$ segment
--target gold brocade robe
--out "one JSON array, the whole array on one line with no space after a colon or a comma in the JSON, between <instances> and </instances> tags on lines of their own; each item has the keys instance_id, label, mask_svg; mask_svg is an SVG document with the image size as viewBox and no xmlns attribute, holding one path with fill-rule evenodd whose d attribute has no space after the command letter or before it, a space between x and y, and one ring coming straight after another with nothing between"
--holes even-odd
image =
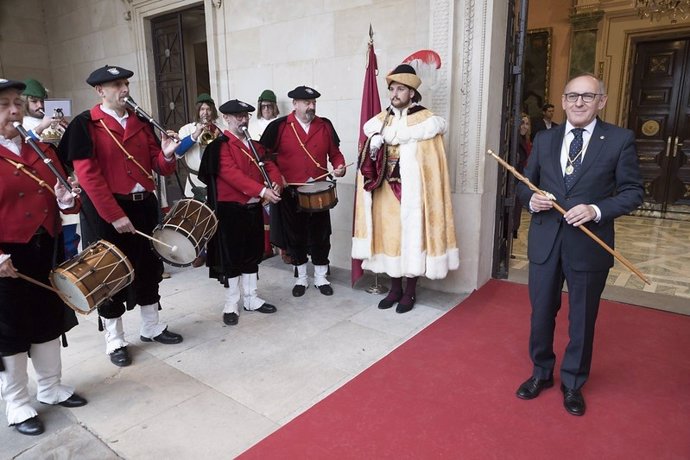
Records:
<instances>
[{"instance_id":1,"label":"gold brocade robe","mask_svg":"<svg viewBox=\"0 0 690 460\"><path fill-rule=\"evenodd\" d=\"M446 122L426 109L417 107L409 116L407 108L402 111L394 109L394 115L381 134L386 145L398 146L400 179L402 187L400 202L395 196L387 180L372 192L364 191L362 173L357 173L355 219L352 252L352 258L363 260L362 267L376 273L385 273L392 277L409 277L424 276L431 279L443 279L449 271L459 267L459 254L456 241L447 167L442 137L446 130ZM382 112L364 125L364 132L369 137L380 133L387 112Z\"/></svg>"}]
</instances>

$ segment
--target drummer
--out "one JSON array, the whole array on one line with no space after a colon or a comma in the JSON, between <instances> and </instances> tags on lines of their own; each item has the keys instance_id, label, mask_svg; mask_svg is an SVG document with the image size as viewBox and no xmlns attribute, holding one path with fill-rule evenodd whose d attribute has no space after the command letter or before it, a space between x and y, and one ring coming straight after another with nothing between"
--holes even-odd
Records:
<instances>
[{"instance_id":1,"label":"drummer","mask_svg":"<svg viewBox=\"0 0 690 460\"><path fill-rule=\"evenodd\" d=\"M271 211L272 242L281 249L285 249L292 258L296 274L296 281L291 294L296 297L303 296L309 284L307 274L307 254L311 254L311 259L314 266L314 282L321 294L329 296L334 293L327 278L329 260L331 227L329 210L317 212L303 212L298 210L296 192L298 185L329 175L341 177L346 173L345 160L339 149L340 141L331 122L327 119L316 116L316 100L321 93L307 86L298 86L287 94L292 99L293 111L288 116L279 118L269 124L261 138L261 142L269 152L275 154L275 160L288 185L281 195L282 201ZM328 161L333 166L333 171L328 170Z\"/></svg>"},{"instance_id":2,"label":"drummer","mask_svg":"<svg viewBox=\"0 0 690 460\"><path fill-rule=\"evenodd\" d=\"M18 277L20 273L46 285L54 256L62 261L62 240L59 210L68 213L78 213L80 204L57 179L40 157L28 144L22 142L13 123L22 121L23 107L21 93L26 87L25 83L0 78L0 219L3 223L0 227L0 394L5 401L8 423L21 433L27 435L37 435L44 432L44 426L29 398L27 367L29 352L37 378L37 400L45 404L55 404L72 408L85 405L87 401L75 393L73 388L61 383L60 336L77 324L75 315L56 294ZM62 176L66 177L50 144L38 143Z\"/></svg>"},{"instance_id":3,"label":"drummer","mask_svg":"<svg viewBox=\"0 0 690 460\"><path fill-rule=\"evenodd\" d=\"M264 159L265 150L256 140L250 145L243 131L247 126L254 107L244 102L234 99L219 106L228 130L210 145L202 159L199 177L209 188L209 203L216 211L219 221L219 228L208 244L207 264L209 268L210 277L217 279L227 287L223 312L223 322L227 325L237 325L239 317L239 302L241 296L244 310L270 314L276 312L277 308L257 296L257 283L258 265L263 255L263 212L261 200L277 204L280 200L282 177L274 164ZM272 184L266 184L264 173L270 178ZM261 165L256 159L253 149L261 159Z\"/></svg>"},{"instance_id":4,"label":"drummer","mask_svg":"<svg viewBox=\"0 0 690 460\"><path fill-rule=\"evenodd\" d=\"M140 341L173 344L182 343L182 336L168 330L166 324L159 320L159 285L163 271L162 262L153 251L149 240L135 233L136 229L150 236L157 223L158 201L154 193L153 169L162 175L170 175L175 171L176 163L174 153L177 143L164 134L160 145L149 123L127 108L124 100L129 94L129 79L134 73L121 67L107 65L92 72L85 82L94 87L101 101L92 108L79 114L69 125L59 146L61 156L72 161L81 186L91 200L84 200L82 213L93 234L84 233L84 240L88 243L98 239L104 239L116 245L128 258L134 269L134 282L97 308L105 331L106 351L112 363L122 368L132 363L125 339L121 316L139 304L141 317Z\"/></svg>"},{"instance_id":5,"label":"drummer","mask_svg":"<svg viewBox=\"0 0 690 460\"><path fill-rule=\"evenodd\" d=\"M197 97L195 109L196 113L195 120L181 127L178 134L181 141L175 151L177 156L184 159L185 164L189 170L184 192L185 196L194 198L201 201L205 200L206 189L198 179L198 169L205 149L209 142L220 134L218 115L215 103L209 94L203 93Z\"/></svg>"}]
</instances>

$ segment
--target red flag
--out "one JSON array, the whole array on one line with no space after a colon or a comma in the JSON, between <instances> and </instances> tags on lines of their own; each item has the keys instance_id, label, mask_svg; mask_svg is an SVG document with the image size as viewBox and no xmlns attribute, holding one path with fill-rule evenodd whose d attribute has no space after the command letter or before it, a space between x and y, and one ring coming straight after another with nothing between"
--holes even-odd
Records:
<instances>
[{"instance_id":1,"label":"red flag","mask_svg":"<svg viewBox=\"0 0 690 460\"><path fill-rule=\"evenodd\" d=\"M370 119L381 112L381 106L376 79L378 74L377 61L373 43L373 31L370 25L368 48L367 53L367 63L365 73L360 118L360 132L358 146L358 152L360 152L367 138L362 129L363 125ZM356 259L351 259L351 279L352 287L363 275L362 260ZM353 237L354 235L354 211L353 209ZM355 191L355 208L356 210L356 189Z\"/></svg>"}]
</instances>

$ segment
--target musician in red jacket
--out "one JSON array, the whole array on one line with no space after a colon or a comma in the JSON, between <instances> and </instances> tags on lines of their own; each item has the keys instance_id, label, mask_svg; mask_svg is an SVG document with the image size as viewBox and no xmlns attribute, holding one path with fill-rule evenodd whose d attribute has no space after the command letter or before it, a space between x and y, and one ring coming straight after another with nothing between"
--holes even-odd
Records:
<instances>
[{"instance_id":1,"label":"musician in red jacket","mask_svg":"<svg viewBox=\"0 0 690 460\"><path fill-rule=\"evenodd\" d=\"M292 291L293 296L298 297L303 296L308 285L307 272L307 255L310 254L314 269L314 279L315 285L323 295L332 295L333 291L326 277L328 271L331 227L329 211L307 212L299 210L296 187L289 184L302 184L324 176L329 173L328 162L334 167L332 174L337 177L342 177L346 171L344 158L339 149L340 141L331 122L327 119L316 116L316 100L321 94L314 89L306 86L299 86L287 94L293 101L293 112L286 117L278 118L268 125L261 138L261 142L275 157L276 163L286 181L287 185L281 196L282 200L271 213L272 242L282 249L286 249L296 268L297 279Z\"/></svg>"},{"instance_id":2,"label":"musician in red jacket","mask_svg":"<svg viewBox=\"0 0 690 460\"><path fill-rule=\"evenodd\" d=\"M175 344L183 340L181 335L171 332L159 318L159 284L162 278L163 268L162 262L153 251L148 239L135 233L135 229L150 235L158 222L158 201L154 193L153 170L163 175L171 175L176 167L174 152L177 145L173 139L163 134L160 146L149 123L126 107L125 98L129 96L129 79L134 72L120 67L107 65L92 72L86 81L95 88L102 102L78 115L67 128L59 147L61 157L72 162L79 182L88 199L84 199L82 215L91 232L84 231L85 240L104 239L116 245L128 258L134 269L134 281L111 300L98 307L101 322L105 330L106 350L113 364L122 367L132 363L124 336L121 317L125 310L140 304L141 321L140 336L142 341Z\"/></svg>"},{"instance_id":3,"label":"musician in red jacket","mask_svg":"<svg viewBox=\"0 0 690 460\"><path fill-rule=\"evenodd\" d=\"M0 395L5 402L8 423L25 436L43 434L44 427L29 399L27 367L29 352L37 378L37 399L44 404L58 404L68 408L86 405L87 401L75 393L73 388L61 383L60 336L77 324L75 315L54 292L19 278L19 273L46 285L54 260L63 261L60 209L67 214L79 212L80 202L60 183L40 156L28 144L23 143L13 123L22 121L24 103L20 95L25 87L25 83L0 78L0 222L0 345ZM40 148L62 176L66 177L50 144L38 143Z\"/></svg>"},{"instance_id":4,"label":"musician in red jacket","mask_svg":"<svg viewBox=\"0 0 690 460\"><path fill-rule=\"evenodd\" d=\"M207 261L211 277L216 278L227 287L222 321L228 325L237 325L239 317L239 303L241 295L244 310L265 313L273 313L278 309L257 296L257 281L258 265L263 257L264 238L262 201L278 203L280 199L282 177L273 162L264 160L265 150L258 142L247 140L246 131L251 112L255 110L253 106L235 99L222 104L219 109L228 128L222 135L209 145L202 159L199 175L200 180L207 184L209 204L215 209L219 222L218 230L209 242ZM264 173L272 183L267 183Z\"/></svg>"}]
</instances>

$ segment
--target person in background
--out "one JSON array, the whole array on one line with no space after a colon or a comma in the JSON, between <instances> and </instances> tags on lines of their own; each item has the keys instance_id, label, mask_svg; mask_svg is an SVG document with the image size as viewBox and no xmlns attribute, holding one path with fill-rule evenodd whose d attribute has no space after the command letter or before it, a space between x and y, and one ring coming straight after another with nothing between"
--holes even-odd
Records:
<instances>
[{"instance_id":1,"label":"person in background","mask_svg":"<svg viewBox=\"0 0 690 460\"><path fill-rule=\"evenodd\" d=\"M553 121L554 111L554 105L549 103L543 105L542 110L542 117L535 117L531 122L531 130L530 141L533 141L537 133L541 131L551 129L560 126Z\"/></svg>"},{"instance_id":2,"label":"person in background","mask_svg":"<svg viewBox=\"0 0 690 460\"><path fill-rule=\"evenodd\" d=\"M25 100L25 113L22 121L22 125L35 140L40 140L43 133L48 130L55 121L52 117L53 114L44 114L45 100L48 96L48 92L41 82L35 79L28 79L24 81L26 88L22 94ZM64 250L66 258L71 258L77 254L80 240L80 236L77 229L79 220L78 214L67 214L61 213L63 234L64 238ZM64 130L67 127L68 123L64 118L59 121L58 133L53 133L61 135ZM58 137L52 141L59 142Z\"/></svg>"},{"instance_id":3,"label":"person in background","mask_svg":"<svg viewBox=\"0 0 690 460\"><path fill-rule=\"evenodd\" d=\"M253 139L260 140L263 133L270 122L277 118L279 114L279 110L275 93L269 89L265 89L258 98L258 111L257 116L251 119L249 125L249 131Z\"/></svg>"},{"instance_id":4,"label":"person in background","mask_svg":"<svg viewBox=\"0 0 690 460\"><path fill-rule=\"evenodd\" d=\"M183 160L188 169L188 174L183 195L202 201L206 200L206 190L198 177L198 170L205 150L209 143L221 134L218 112L214 101L208 93L198 94L195 107L195 120L181 127L178 133L181 142L175 151L176 155Z\"/></svg>"},{"instance_id":5,"label":"person in background","mask_svg":"<svg viewBox=\"0 0 690 460\"><path fill-rule=\"evenodd\" d=\"M519 131L519 138L517 156L516 169L519 173L523 173L531 151L532 145L530 132L531 128L531 122L530 118L526 113L522 113ZM514 219L513 239L518 238L518 232L520 227L523 204L516 198L513 213ZM514 258L512 254L510 258Z\"/></svg>"}]
</instances>

